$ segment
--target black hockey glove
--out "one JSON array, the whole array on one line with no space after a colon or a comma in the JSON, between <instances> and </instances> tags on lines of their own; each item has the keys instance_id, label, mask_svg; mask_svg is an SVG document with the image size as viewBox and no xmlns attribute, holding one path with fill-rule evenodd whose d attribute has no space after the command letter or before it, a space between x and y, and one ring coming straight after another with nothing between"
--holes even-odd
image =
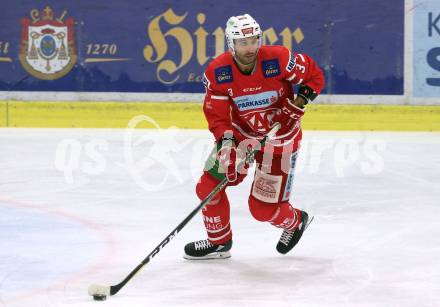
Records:
<instances>
[{"instance_id":1,"label":"black hockey glove","mask_svg":"<svg viewBox=\"0 0 440 307\"><path fill-rule=\"evenodd\" d=\"M297 96L302 97L305 101L305 105L310 102L314 100L318 95L312 88L306 85L301 85L299 88L297 95Z\"/></svg>"}]
</instances>

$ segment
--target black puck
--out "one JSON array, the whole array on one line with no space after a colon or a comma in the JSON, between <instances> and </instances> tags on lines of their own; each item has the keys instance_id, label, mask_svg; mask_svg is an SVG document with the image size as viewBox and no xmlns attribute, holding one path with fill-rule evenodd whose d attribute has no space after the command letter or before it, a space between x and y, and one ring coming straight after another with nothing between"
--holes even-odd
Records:
<instances>
[{"instance_id":1,"label":"black puck","mask_svg":"<svg viewBox=\"0 0 440 307\"><path fill-rule=\"evenodd\" d=\"M106 300L106 295L93 295L93 299L98 301L102 301Z\"/></svg>"}]
</instances>

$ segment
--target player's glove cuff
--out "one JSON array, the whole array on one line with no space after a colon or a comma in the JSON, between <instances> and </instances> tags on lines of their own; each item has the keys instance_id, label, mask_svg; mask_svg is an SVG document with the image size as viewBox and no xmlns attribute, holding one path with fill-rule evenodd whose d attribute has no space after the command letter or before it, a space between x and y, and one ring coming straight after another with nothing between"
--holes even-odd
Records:
<instances>
[{"instance_id":1,"label":"player's glove cuff","mask_svg":"<svg viewBox=\"0 0 440 307\"><path fill-rule=\"evenodd\" d=\"M312 88L306 85L301 85L299 88L297 95L297 96L302 97L305 101L304 105L314 100L318 95Z\"/></svg>"}]
</instances>

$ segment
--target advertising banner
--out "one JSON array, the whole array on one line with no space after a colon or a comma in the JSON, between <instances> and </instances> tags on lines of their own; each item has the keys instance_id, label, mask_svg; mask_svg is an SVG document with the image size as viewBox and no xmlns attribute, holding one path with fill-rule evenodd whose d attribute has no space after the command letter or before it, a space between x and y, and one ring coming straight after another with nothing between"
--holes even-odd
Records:
<instances>
[{"instance_id":1,"label":"advertising banner","mask_svg":"<svg viewBox=\"0 0 440 307\"><path fill-rule=\"evenodd\" d=\"M155 92L172 93L200 93L204 92L201 77L209 61L226 50L224 27L229 16L249 13L258 21L264 31L263 40L265 44L280 44L299 52L306 53L315 58L326 74L327 85L324 93L340 95L403 95L404 19L404 4L402 0L339 1L315 0L279 1L208 1L196 0L159 2L150 0L140 1L128 0L122 1L110 0L78 1L56 0L36 1L25 0L4 2L0 26L0 91L132 92L137 93ZM431 31L426 35L426 48L421 53L430 55L432 60L426 61L420 80L432 77L427 75L437 71L436 49L427 42L439 38L438 25L434 22L440 11L432 12ZM430 16L427 11L419 26L428 24ZM427 88L434 90L439 88L425 82Z\"/></svg>"},{"instance_id":2,"label":"advertising banner","mask_svg":"<svg viewBox=\"0 0 440 307\"><path fill-rule=\"evenodd\" d=\"M413 97L440 97L440 1L430 0L414 0L413 27L414 31L413 40Z\"/></svg>"}]
</instances>

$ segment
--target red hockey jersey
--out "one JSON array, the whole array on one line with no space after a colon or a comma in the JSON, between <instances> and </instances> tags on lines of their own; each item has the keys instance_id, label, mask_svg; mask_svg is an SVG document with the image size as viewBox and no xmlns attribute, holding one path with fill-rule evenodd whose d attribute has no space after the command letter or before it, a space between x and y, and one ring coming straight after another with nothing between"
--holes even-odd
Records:
<instances>
[{"instance_id":1,"label":"red hockey jersey","mask_svg":"<svg viewBox=\"0 0 440 307\"><path fill-rule=\"evenodd\" d=\"M301 137L300 121L286 120L281 111L287 97L293 100L294 96L292 87L296 84L302 84L307 85L319 94L324 86L324 77L322 71L313 60L305 54L295 54L285 47L281 46L261 46L258 51L256 66L252 74L246 75L241 72L235 63L231 53L227 51L219 56L210 63L205 72L204 77L206 92L203 109L209 126L209 130L213 133L216 140L220 139L226 130L233 130L235 136L240 141L245 138L259 138L270 130L275 122L280 122L282 127L277 134L278 144L282 146L292 143L296 143Z\"/></svg>"}]
</instances>

